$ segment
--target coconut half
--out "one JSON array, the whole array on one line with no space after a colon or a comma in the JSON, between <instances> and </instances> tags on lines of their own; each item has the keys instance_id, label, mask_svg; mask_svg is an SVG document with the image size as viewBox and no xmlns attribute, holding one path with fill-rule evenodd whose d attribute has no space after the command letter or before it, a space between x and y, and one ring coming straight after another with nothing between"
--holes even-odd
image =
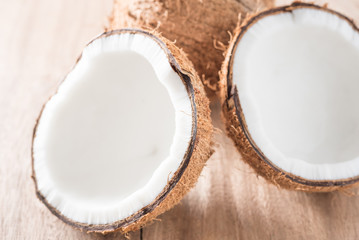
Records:
<instances>
[{"instance_id":1,"label":"coconut half","mask_svg":"<svg viewBox=\"0 0 359 240\"><path fill-rule=\"evenodd\" d=\"M77 228L90 232L100 232L104 233L118 230L125 232L138 229L158 215L176 204L195 183L206 161L212 153L211 146L212 127L208 100L205 95L200 79L183 53L171 43L157 34L135 29L124 29L105 33L98 37L87 45L72 71L68 74L56 93L44 106L35 128L32 147L33 173L38 197L55 215L65 222Z\"/></svg>"},{"instance_id":2,"label":"coconut half","mask_svg":"<svg viewBox=\"0 0 359 240\"><path fill-rule=\"evenodd\" d=\"M223 86L223 111L229 136L234 140L236 146L243 155L243 159L268 180L286 188L313 191L330 191L356 184L359 179L359 38L358 29L351 20L341 14L329 9L311 4L295 2L291 5L277 8L263 12L247 20L236 33L227 53L221 74Z\"/></svg>"}]
</instances>

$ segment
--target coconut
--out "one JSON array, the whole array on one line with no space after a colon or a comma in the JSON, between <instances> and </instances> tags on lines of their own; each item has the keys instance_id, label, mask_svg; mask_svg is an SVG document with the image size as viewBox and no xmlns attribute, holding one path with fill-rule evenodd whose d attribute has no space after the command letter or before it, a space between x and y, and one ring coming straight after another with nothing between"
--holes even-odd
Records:
<instances>
[{"instance_id":1,"label":"coconut","mask_svg":"<svg viewBox=\"0 0 359 240\"><path fill-rule=\"evenodd\" d=\"M104 33L87 45L72 71L68 74L56 92L44 106L34 130L32 149L33 178L35 182L37 196L53 214L66 223L84 231L105 233L115 231L127 232L138 229L148 223L157 216L175 205L194 185L206 161L212 153L211 146L212 126L210 115L209 103L200 80L184 53L167 40L156 33L132 29L124 29Z\"/></svg>"},{"instance_id":2,"label":"coconut","mask_svg":"<svg viewBox=\"0 0 359 240\"><path fill-rule=\"evenodd\" d=\"M191 1L181 0L115 0L115 2L110 20L109 29L114 29L126 27L132 27L148 29L156 29L165 37L172 41L175 41L177 46L181 48L188 54L188 58L192 61L196 70L204 83L207 93L210 98L215 98L215 94L218 90L219 82L218 72L224 59L223 52L226 48L223 44L229 41L231 32L235 29L239 16L245 17L247 13L253 13L258 10L273 6L273 0L247 0L243 1L233 0L216 0L212 1L200 0Z\"/></svg>"},{"instance_id":3,"label":"coconut","mask_svg":"<svg viewBox=\"0 0 359 240\"><path fill-rule=\"evenodd\" d=\"M229 46L221 72L223 112L228 134L242 154L243 160L253 167L258 173L269 181L284 188L309 191L332 191L356 185L359 179L359 115L358 109L359 97L359 36L358 29L349 18L324 6L296 2L291 5L272 9L258 14L246 20L237 30Z\"/></svg>"}]
</instances>

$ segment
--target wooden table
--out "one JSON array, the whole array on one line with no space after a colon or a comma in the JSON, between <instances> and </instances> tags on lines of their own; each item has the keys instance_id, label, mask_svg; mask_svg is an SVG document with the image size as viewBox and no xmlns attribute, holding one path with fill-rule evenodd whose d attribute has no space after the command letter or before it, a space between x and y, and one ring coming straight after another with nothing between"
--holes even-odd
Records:
<instances>
[{"instance_id":1,"label":"wooden table","mask_svg":"<svg viewBox=\"0 0 359 240\"><path fill-rule=\"evenodd\" d=\"M61 80L70 68L86 43L96 35L102 32L107 16L111 10L112 0L30 0L0 0L0 239L125 239L119 234L100 235L83 233L66 225L51 214L35 196L34 185L31 179L30 150L33 127L42 105L48 97L52 95ZM295 192L280 189L267 183L240 160L240 156L234 148L232 142L222 133L223 128L218 116L218 106L214 106L214 122L218 129L215 136L217 144L215 153L206 166L196 187L175 208L159 217L158 221L138 232L130 234L131 239L266 239L359 239L359 189L348 191L322 194ZM359 21L359 0L345 1L330 0L330 5Z\"/></svg>"}]
</instances>

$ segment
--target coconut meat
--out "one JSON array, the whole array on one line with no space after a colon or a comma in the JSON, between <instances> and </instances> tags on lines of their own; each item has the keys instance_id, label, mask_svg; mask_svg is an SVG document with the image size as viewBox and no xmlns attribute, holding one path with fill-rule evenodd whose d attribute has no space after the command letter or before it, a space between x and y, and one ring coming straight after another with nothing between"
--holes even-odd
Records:
<instances>
[{"instance_id":1,"label":"coconut meat","mask_svg":"<svg viewBox=\"0 0 359 240\"><path fill-rule=\"evenodd\" d=\"M152 202L160 194L180 165L188 148L192 132L192 108L188 93L180 77L171 67L165 51L155 40L142 34L122 33L96 39L86 47L79 61L63 82L56 93L45 106L38 123L33 145L34 168L38 189L48 203L63 215L72 221L88 224L107 224L126 218Z\"/></svg>"},{"instance_id":2,"label":"coconut meat","mask_svg":"<svg viewBox=\"0 0 359 240\"><path fill-rule=\"evenodd\" d=\"M287 172L306 179L315 180L329 180L346 179L359 175L359 34L345 19L326 11L304 8L294 10L290 13L280 13L260 19L249 28L238 43L233 62L233 83L237 86L240 103L249 134L258 148L274 165Z\"/></svg>"}]
</instances>

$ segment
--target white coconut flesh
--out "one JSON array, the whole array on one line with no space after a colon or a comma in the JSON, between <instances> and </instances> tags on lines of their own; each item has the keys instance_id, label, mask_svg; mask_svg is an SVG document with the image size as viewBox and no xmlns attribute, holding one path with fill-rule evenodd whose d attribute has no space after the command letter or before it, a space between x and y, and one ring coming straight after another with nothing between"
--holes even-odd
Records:
<instances>
[{"instance_id":1,"label":"white coconut flesh","mask_svg":"<svg viewBox=\"0 0 359 240\"><path fill-rule=\"evenodd\" d=\"M165 52L154 39L141 34L122 33L100 38L86 47L80 60L61 85L56 93L46 105L39 120L33 146L34 168L38 189L48 203L72 221L88 224L108 224L126 218L152 202L163 190L183 160L191 139L192 127L192 113L191 102L183 82L171 67Z\"/></svg>"},{"instance_id":2,"label":"white coconut flesh","mask_svg":"<svg viewBox=\"0 0 359 240\"><path fill-rule=\"evenodd\" d=\"M359 35L347 21L340 17L327 11L304 8L294 10L290 13L281 13L261 18L249 28L240 41L234 54L233 65L233 83L237 86L240 103L248 131L253 141L268 160L280 169L300 177L311 180L331 180L346 179L359 176Z\"/></svg>"}]
</instances>

